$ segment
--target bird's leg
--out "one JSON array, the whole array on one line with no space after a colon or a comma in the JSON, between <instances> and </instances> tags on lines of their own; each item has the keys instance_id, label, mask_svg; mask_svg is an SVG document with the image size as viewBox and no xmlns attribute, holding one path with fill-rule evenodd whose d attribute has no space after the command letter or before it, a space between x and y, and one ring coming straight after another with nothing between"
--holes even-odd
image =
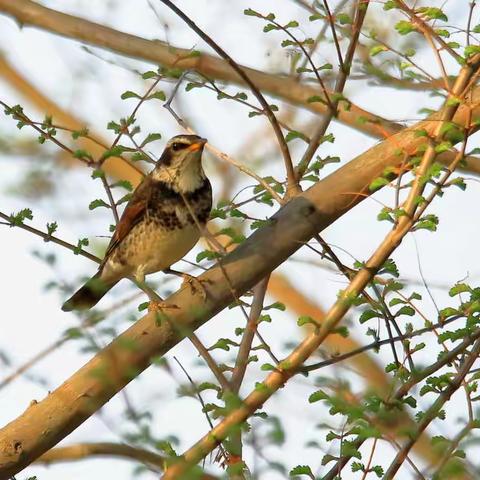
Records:
<instances>
[{"instance_id":1,"label":"bird's leg","mask_svg":"<svg viewBox=\"0 0 480 480\"><path fill-rule=\"evenodd\" d=\"M183 278L182 286L186 283L190 288L193 294L199 292L205 302L207 295L207 291L202 283L206 283L210 281L206 280L200 280L194 276L190 275L190 274L174 270L170 268L168 268L162 271L167 274L172 274Z\"/></svg>"},{"instance_id":2,"label":"bird's leg","mask_svg":"<svg viewBox=\"0 0 480 480\"><path fill-rule=\"evenodd\" d=\"M149 299L148 311L160 312L165 309L179 308L172 304L169 304L162 299L151 287L149 287L145 280L145 275L137 273L131 280L146 294Z\"/></svg>"}]
</instances>

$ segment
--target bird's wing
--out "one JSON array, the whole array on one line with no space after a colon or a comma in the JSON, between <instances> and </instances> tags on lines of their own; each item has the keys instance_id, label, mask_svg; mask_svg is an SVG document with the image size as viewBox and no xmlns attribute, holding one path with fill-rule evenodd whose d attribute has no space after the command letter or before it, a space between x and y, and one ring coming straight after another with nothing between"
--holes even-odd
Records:
<instances>
[{"instance_id":1,"label":"bird's wing","mask_svg":"<svg viewBox=\"0 0 480 480\"><path fill-rule=\"evenodd\" d=\"M146 212L151 190L151 178L147 176L135 190L117 225L105 254L102 264L106 261L118 245L123 240L136 224L140 222Z\"/></svg>"}]
</instances>

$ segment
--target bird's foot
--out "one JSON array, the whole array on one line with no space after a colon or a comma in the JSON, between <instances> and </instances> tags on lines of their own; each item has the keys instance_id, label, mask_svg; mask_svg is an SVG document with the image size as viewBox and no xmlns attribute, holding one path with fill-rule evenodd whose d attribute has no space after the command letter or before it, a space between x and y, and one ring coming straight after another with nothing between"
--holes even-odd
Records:
<instances>
[{"instance_id":1,"label":"bird's foot","mask_svg":"<svg viewBox=\"0 0 480 480\"><path fill-rule=\"evenodd\" d=\"M209 280L201 280L189 274L170 269L166 269L163 273L172 274L183 278L182 288L188 285L193 295L199 293L204 301L207 299L207 293L206 289L202 283L209 283Z\"/></svg>"},{"instance_id":2,"label":"bird's foot","mask_svg":"<svg viewBox=\"0 0 480 480\"><path fill-rule=\"evenodd\" d=\"M162 312L165 310L169 310L176 309L180 308L178 306L167 302L162 300L150 299L147 309L149 313L154 312Z\"/></svg>"},{"instance_id":3,"label":"bird's foot","mask_svg":"<svg viewBox=\"0 0 480 480\"><path fill-rule=\"evenodd\" d=\"M204 302L207 298L207 293L204 283L209 283L209 280L201 280L193 276L183 272L182 277L183 277L182 288L188 285L193 295L197 294L197 293L201 295Z\"/></svg>"},{"instance_id":4,"label":"bird's foot","mask_svg":"<svg viewBox=\"0 0 480 480\"><path fill-rule=\"evenodd\" d=\"M153 313L155 316L155 321L158 327L165 321L170 322L170 318L168 312L170 310L178 309L178 306L174 304L168 303L162 300L150 299L149 303L147 308L149 313Z\"/></svg>"}]
</instances>

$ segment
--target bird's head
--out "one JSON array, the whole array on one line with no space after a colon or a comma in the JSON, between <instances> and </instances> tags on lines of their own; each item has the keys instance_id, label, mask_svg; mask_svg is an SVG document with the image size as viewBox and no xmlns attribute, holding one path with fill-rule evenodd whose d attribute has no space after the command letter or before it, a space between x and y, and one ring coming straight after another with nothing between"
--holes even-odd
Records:
<instances>
[{"instance_id":1,"label":"bird's head","mask_svg":"<svg viewBox=\"0 0 480 480\"><path fill-rule=\"evenodd\" d=\"M201 186L206 178L201 163L201 158L204 146L207 140L196 135L177 135L169 140L152 173L153 180L159 180L168 184L175 190L187 193L195 190Z\"/></svg>"}]
</instances>

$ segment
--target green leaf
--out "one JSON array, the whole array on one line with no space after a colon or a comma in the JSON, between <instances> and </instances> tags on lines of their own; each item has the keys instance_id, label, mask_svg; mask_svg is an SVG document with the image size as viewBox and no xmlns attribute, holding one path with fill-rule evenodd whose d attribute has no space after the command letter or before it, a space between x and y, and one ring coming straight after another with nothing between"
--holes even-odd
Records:
<instances>
[{"instance_id":1,"label":"green leaf","mask_svg":"<svg viewBox=\"0 0 480 480\"><path fill-rule=\"evenodd\" d=\"M350 24L352 23L352 19L351 18L348 14L344 13L340 13L336 15L337 20L339 21L341 25Z\"/></svg>"},{"instance_id":2,"label":"green leaf","mask_svg":"<svg viewBox=\"0 0 480 480\"><path fill-rule=\"evenodd\" d=\"M246 93L244 92L237 92L234 96L235 99L238 99L244 101L248 100L248 97Z\"/></svg>"},{"instance_id":3,"label":"green leaf","mask_svg":"<svg viewBox=\"0 0 480 480\"><path fill-rule=\"evenodd\" d=\"M431 231L436 231L438 226L439 220L437 216L432 214L428 214L421 218L415 225L414 229L415 231L419 230L424 229Z\"/></svg>"},{"instance_id":4,"label":"green leaf","mask_svg":"<svg viewBox=\"0 0 480 480\"><path fill-rule=\"evenodd\" d=\"M389 274L397 278L398 278L399 274L398 269L395 263L392 259L388 259L383 265L381 269L380 269L378 273L381 274Z\"/></svg>"},{"instance_id":5,"label":"green leaf","mask_svg":"<svg viewBox=\"0 0 480 480\"><path fill-rule=\"evenodd\" d=\"M46 224L47 230L48 235L50 236L57 230L58 226L57 222L55 220L54 222L48 223Z\"/></svg>"},{"instance_id":6,"label":"green leaf","mask_svg":"<svg viewBox=\"0 0 480 480\"><path fill-rule=\"evenodd\" d=\"M25 220L32 220L33 218L32 210L28 208L26 208L21 210L17 213L14 213L10 215L9 220L12 225L13 226L17 226L22 225Z\"/></svg>"},{"instance_id":7,"label":"green leaf","mask_svg":"<svg viewBox=\"0 0 480 480\"><path fill-rule=\"evenodd\" d=\"M286 309L286 308L285 304L281 303L282 302L277 301L266 307L264 307L264 310L272 309L276 309L281 311L285 311Z\"/></svg>"},{"instance_id":8,"label":"green leaf","mask_svg":"<svg viewBox=\"0 0 480 480\"><path fill-rule=\"evenodd\" d=\"M141 99L142 97L136 93L128 90L128 91L123 92L121 95L121 99L123 100L131 98L136 98Z\"/></svg>"},{"instance_id":9,"label":"green leaf","mask_svg":"<svg viewBox=\"0 0 480 480\"><path fill-rule=\"evenodd\" d=\"M146 100L155 99L162 100L160 101L164 101L166 100L166 96L164 92L162 91L157 91L147 97Z\"/></svg>"},{"instance_id":10,"label":"green leaf","mask_svg":"<svg viewBox=\"0 0 480 480\"><path fill-rule=\"evenodd\" d=\"M209 351L216 349L221 349L226 351L230 351L230 346L238 346L239 344L227 338L220 338L215 344L208 348Z\"/></svg>"},{"instance_id":11,"label":"green leaf","mask_svg":"<svg viewBox=\"0 0 480 480\"><path fill-rule=\"evenodd\" d=\"M115 131L113 132L117 134L119 134L120 133L122 128L121 125L113 121L110 121L107 125L107 129Z\"/></svg>"},{"instance_id":12,"label":"green leaf","mask_svg":"<svg viewBox=\"0 0 480 480\"><path fill-rule=\"evenodd\" d=\"M239 244L244 241L246 237L242 234L237 232L234 228L230 227L222 229L218 232L218 234L222 234L228 236L233 241L231 242Z\"/></svg>"},{"instance_id":13,"label":"green leaf","mask_svg":"<svg viewBox=\"0 0 480 480\"><path fill-rule=\"evenodd\" d=\"M359 322L362 324L371 319L381 317L381 315L377 312L373 310L370 309L365 311L360 315Z\"/></svg>"},{"instance_id":14,"label":"green leaf","mask_svg":"<svg viewBox=\"0 0 480 480\"><path fill-rule=\"evenodd\" d=\"M102 160L105 160L112 157L116 157L121 156L124 152L129 151L134 151L134 149L129 147L126 147L121 145L117 145L112 148L108 150L105 151L102 155Z\"/></svg>"},{"instance_id":15,"label":"green leaf","mask_svg":"<svg viewBox=\"0 0 480 480\"><path fill-rule=\"evenodd\" d=\"M149 79L154 78L158 76L157 72L153 71L147 71L143 73L142 76L143 79Z\"/></svg>"},{"instance_id":16,"label":"green leaf","mask_svg":"<svg viewBox=\"0 0 480 480\"><path fill-rule=\"evenodd\" d=\"M306 475L310 477L311 479L315 479L315 477L312 472L310 467L306 465L298 465L292 469L289 473L290 476L302 475Z\"/></svg>"},{"instance_id":17,"label":"green leaf","mask_svg":"<svg viewBox=\"0 0 480 480\"><path fill-rule=\"evenodd\" d=\"M376 474L378 478L382 478L384 475L384 470L380 465L376 465L376 466L371 467L371 471L372 471Z\"/></svg>"},{"instance_id":18,"label":"green leaf","mask_svg":"<svg viewBox=\"0 0 480 480\"><path fill-rule=\"evenodd\" d=\"M308 140L306 136L302 133L298 131L296 131L292 130L288 132L285 138L285 139L287 143L294 139L299 138L303 140L307 143L308 143Z\"/></svg>"},{"instance_id":19,"label":"green leaf","mask_svg":"<svg viewBox=\"0 0 480 480\"><path fill-rule=\"evenodd\" d=\"M388 51L388 48L386 46L382 45L377 45L373 47L372 47L369 52L370 56L375 56L382 52L387 51Z\"/></svg>"},{"instance_id":20,"label":"green leaf","mask_svg":"<svg viewBox=\"0 0 480 480\"><path fill-rule=\"evenodd\" d=\"M267 33L274 30L280 30L280 27L278 27L275 25L270 23L264 26L266 27L263 28L263 32Z\"/></svg>"},{"instance_id":21,"label":"green leaf","mask_svg":"<svg viewBox=\"0 0 480 480\"><path fill-rule=\"evenodd\" d=\"M186 84L185 91L187 91L187 92L195 88L201 88L204 86L200 83L190 82Z\"/></svg>"},{"instance_id":22,"label":"green leaf","mask_svg":"<svg viewBox=\"0 0 480 480\"><path fill-rule=\"evenodd\" d=\"M311 403L315 403L319 401L325 400L329 400L330 397L322 390L317 390L310 395L308 400L310 404Z\"/></svg>"},{"instance_id":23,"label":"green leaf","mask_svg":"<svg viewBox=\"0 0 480 480\"><path fill-rule=\"evenodd\" d=\"M141 312L148 309L150 302L146 301L148 302L142 302L142 303L138 305L138 311Z\"/></svg>"},{"instance_id":24,"label":"green leaf","mask_svg":"<svg viewBox=\"0 0 480 480\"><path fill-rule=\"evenodd\" d=\"M293 20L291 21L285 25L284 26L285 29L294 28L295 28L299 27L299 23L297 21Z\"/></svg>"},{"instance_id":25,"label":"green leaf","mask_svg":"<svg viewBox=\"0 0 480 480\"><path fill-rule=\"evenodd\" d=\"M417 129L416 131L415 129L414 136L417 137L428 137L428 132L424 129Z\"/></svg>"},{"instance_id":26,"label":"green leaf","mask_svg":"<svg viewBox=\"0 0 480 480\"><path fill-rule=\"evenodd\" d=\"M76 255L80 254L83 248L83 246L88 246L89 244L89 240L86 238L82 238L80 239L79 239L75 248L74 247L73 253Z\"/></svg>"},{"instance_id":27,"label":"green leaf","mask_svg":"<svg viewBox=\"0 0 480 480\"><path fill-rule=\"evenodd\" d=\"M247 9L245 9L243 13L244 13L244 15L257 17L262 18L264 17L259 13L250 8Z\"/></svg>"},{"instance_id":28,"label":"green leaf","mask_svg":"<svg viewBox=\"0 0 480 480\"><path fill-rule=\"evenodd\" d=\"M352 472L364 471L365 469L364 465L360 462L352 462L351 468Z\"/></svg>"},{"instance_id":29,"label":"green leaf","mask_svg":"<svg viewBox=\"0 0 480 480\"><path fill-rule=\"evenodd\" d=\"M276 367L273 365L269 363L265 363L260 367L262 371L272 371L276 370Z\"/></svg>"},{"instance_id":30,"label":"green leaf","mask_svg":"<svg viewBox=\"0 0 480 480\"><path fill-rule=\"evenodd\" d=\"M82 159L86 159L90 161L93 161L93 159L92 155L85 150L81 149L78 149L73 152L73 157L75 158Z\"/></svg>"},{"instance_id":31,"label":"green leaf","mask_svg":"<svg viewBox=\"0 0 480 480\"><path fill-rule=\"evenodd\" d=\"M395 313L395 317L401 316L402 315L413 316L415 315L415 311L412 307L408 305L404 305Z\"/></svg>"},{"instance_id":32,"label":"green leaf","mask_svg":"<svg viewBox=\"0 0 480 480\"><path fill-rule=\"evenodd\" d=\"M132 154L130 158L132 162L143 161L150 161L149 157L143 152L139 152L137 151Z\"/></svg>"},{"instance_id":33,"label":"green leaf","mask_svg":"<svg viewBox=\"0 0 480 480\"><path fill-rule=\"evenodd\" d=\"M386 178L382 177L378 177L372 181L369 186L369 191L373 192L378 190L384 186L390 183L391 181Z\"/></svg>"},{"instance_id":34,"label":"green leaf","mask_svg":"<svg viewBox=\"0 0 480 480\"><path fill-rule=\"evenodd\" d=\"M441 320L445 320L449 318L454 316L459 315L460 312L456 309L452 307L447 307L439 311L439 317Z\"/></svg>"},{"instance_id":35,"label":"green leaf","mask_svg":"<svg viewBox=\"0 0 480 480\"><path fill-rule=\"evenodd\" d=\"M458 177L454 179L453 179L449 182L451 186L452 185L456 186L459 188L463 191L465 191L467 187L467 185L463 177Z\"/></svg>"},{"instance_id":36,"label":"green leaf","mask_svg":"<svg viewBox=\"0 0 480 480\"><path fill-rule=\"evenodd\" d=\"M430 20L437 20L448 21L448 17L445 14L440 8L434 7L421 7L416 10L416 12L422 13L421 14L426 17Z\"/></svg>"},{"instance_id":37,"label":"green leaf","mask_svg":"<svg viewBox=\"0 0 480 480\"><path fill-rule=\"evenodd\" d=\"M308 103L312 103L319 102L326 105L327 103L324 99L323 97L316 95L309 97L307 100Z\"/></svg>"},{"instance_id":38,"label":"green leaf","mask_svg":"<svg viewBox=\"0 0 480 480\"><path fill-rule=\"evenodd\" d=\"M478 45L470 45L464 48L464 56L468 58L469 57L474 55L478 53L480 53L480 46Z\"/></svg>"},{"instance_id":39,"label":"green leaf","mask_svg":"<svg viewBox=\"0 0 480 480\"><path fill-rule=\"evenodd\" d=\"M345 326L339 326L341 327L337 327L334 329L332 331L333 334L337 334L344 338L347 338L349 335L349 331L347 327Z\"/></svg>"},{"instance_id":40,"label":"green leaf","mask_svg":"<svg viewBox=\"0 0 480 480\"><path fill-rule=\"evenodd\" d=\"M142 148L149 143L150 143L154 141L160 140L162 136L161 135L160 133L151 133L147 135L147 136L143 141L140 146Z\"/></svg>"},{"instance_id":41,"label":"green leaf","mask_svg":"<svg viewBox=\"0 0 480 480\"><path fill-rule=\"evenodd\" d=\"M453 297L462 293L470 293L472 292L472 288L468 285L464 283L457 283L456 285L449 290L449 296Z\"/></svg>"},{"instance_id":42,"label":"green leaf","mask_svg":"<svg viewBox=\"0 0 480 480\"><path fill-rule=\"evenodd\" d=\"M83 331L80 328L74 327L70 328L68 328L64 333L64 337L66 337L70 339L75 339L82 338L84 335Z\"/></svg>"},{"instance_id":43,"label":"green leaf","mask_svg":"<svg viewBox=\"0 0 480 480\"><path fill-rule=\"evenodd\" d=\"M297 321L297 325L299 326L303 326L308 324L312 324L316 326L317 327L321 326L320 325L316 320L309 316L300 316Z\"/></svg>"},{"instance_id":44,"label":"green leaf","mask_svg":"<svg viewBox=\"0 0 480 480\"><path fill-rule=\"evenodd\" d=\"M437 145L436 144L435 151L437 153L442 153L451 149L452 147L452 143L449 141L444 141Z\"/></svg>"},{"instance_id":45,"label":"green leaf","mask_svg":"<svg viewBox=\"0 0 480 480\"><path fill-rule=\"evenodd\" d=\"M111 188L121 187L130 192L133 191L133 187L130 181L126 180L120 180L110 185Z\"/></svg>"},{"instance_id":46,"label":"green leaf","mask_svg":"<svg viewBox=\"0 0 480 480\"><path fill-rule=\"evenodd\" d=\"M89 135L89 131L88 128L85 127L80 130L74 131L71 133L73 139L77 139L80 137L86 137Z\"/></svg>"},{"instance_id":47,"label":"green leaf","mask_svg":"<svg viewBox=\"0 0 480 480\"><path fill-rule=\"evenodd\" d=\"M219 254L216 252L209 250L205 250L197 254L196 258L196 262L201 262L203 259L212 260L219 257Z\"/></svg>"},{"instance_id":48,"label":"green leaf","mask_svg":"<svg viewBox=\"0 0 480 480\"><path fill-rule=\"evenodd\" d=\"M410 22L405 20L400 20L395 26L395 28L400 35L406 35L416 30L415 26Z\"/></svg>"},{"instance_id":49,"label":"green leaf","mask_svg":"<svg viewBox=\"0 0 480 480\"><path fill-rule=\"evenodd\" d=\"M253 221L250 227L251 230L255 230L259 228L261 228L270 224L274 221L270 219L262 220L258 219L258 220Z\"/></svg>"},{"instance_id":50,"label":"green leaf","mask_svg":"<svg viewBox=\"0 0 480 480\"><path fill-rule=\"evenodd\" d=\"M111 208L109 204L107 204L104 200L100 199L96 199L89 203L89 210L93 210L100 207Z\"/></svg>"}]
</instances>

